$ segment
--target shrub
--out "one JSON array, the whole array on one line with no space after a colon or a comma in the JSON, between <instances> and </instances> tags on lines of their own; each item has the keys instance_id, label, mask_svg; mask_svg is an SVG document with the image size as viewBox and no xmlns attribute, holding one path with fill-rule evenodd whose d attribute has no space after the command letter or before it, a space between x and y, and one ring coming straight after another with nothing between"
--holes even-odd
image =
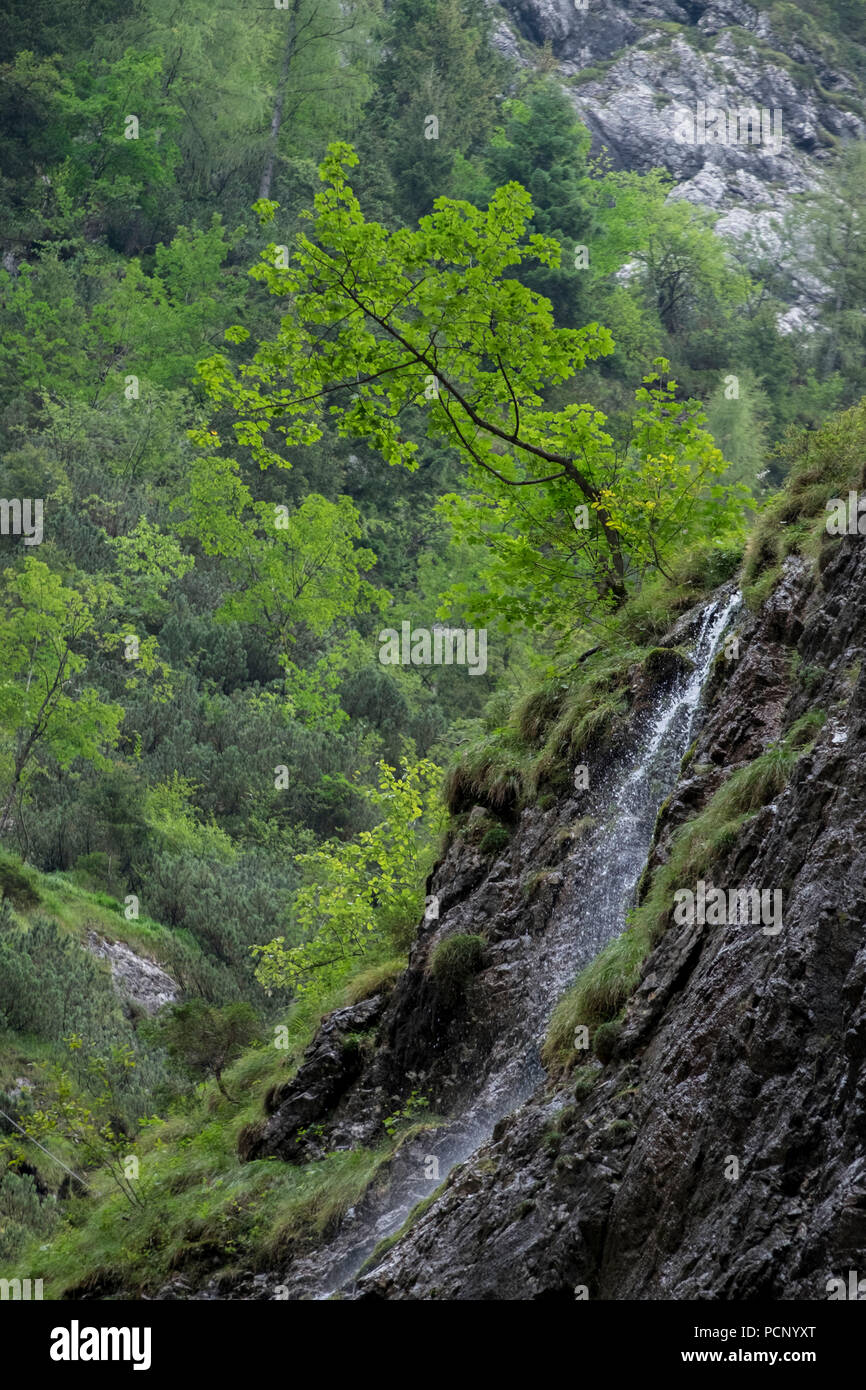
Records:
<instances>
[{"instance_id":1,"label":"shrub","mask_svg":"<svg viewBox=\"0 0 866 1390\"><path fill-rule=\"evenodd\" d=\"M33 871L23 865L21 861L11 854L0 852L0 899L5 898L12 902L15 907L26 908L36 906L40 900Z\"/></svg>"},{"instance_id":2,"label":"shrub","mask_svg":"<svg viewBox=\"0 0 866 1390\"><path fill-rule=\"evenodd\" d=\"M479 844L479 853L484 857L494 857L506 849L510 842L510 836L506 827L502 825L493 825L486 831Z\"/></svg>"},{"instance_id":3,"label":"shrub","mask_svg":"<svg viewBox=\"0 0 866 1390\"><path fill-rule=\"evenodd\" d=\"M71 1033L82 1033L90 1039L125 1037L128 1031L108 974L74 937L62 932L51 919L39 916L30 928L4 929L0 942L0 1025L21 1033L31 1033L51 1041L58 1041Z\"/></svg>"},{"instance_id":4,"label":"shrub","mask_svg":"<svg viewBox=\"0 0 866 1390\"><path fill-rule=\"evenodd\" d=\"M223 1096L232 1103L238 1103L225 1087L222 1073L259 1035L259 1022L255 1012L247 1002L238 1002L217 1010L200 1000L192 1000L165 1011L160 1020L160 1035L171 1057L195 1078L212 1077Z\"/></svg>"},{"instance_id":5,"label":"shrub","mask_svg":"<svg viewBox=\"0 0 866 1390\"><path fill-rule=\"evenodd\" d=\"M575 1101L579 1103L587 1099L596 1085L601 1073L598 1067L591 1065L586 1065L576 1069L573 1076L573 1092Z\"/></svg>"},{"instance_id":6,"label":"shrub","mask_svg":"<svg viewBox=\"0 0 866 1390\"><path fill-rule=\"evenodd\" d=\"M0 1260L12 1260L17 1256L22 1246L36 1235L46 1235L55 1221L54 1203L41 1201L33 1176L8 1168L0 1176Z\"/></svg>"},{"instance_id":7,"label":"shrub","mask_svg":"<svg viewBox=\"0 0 866 1390\"><path fill-rule=\"evenodd\" d=\"M430 969L442 997L451 1004L458 1002L465 994L472 977L481 969L486 942L482 936L467 934L451 936L437 945L431 956Z\"/></svg>"}]
</instances>

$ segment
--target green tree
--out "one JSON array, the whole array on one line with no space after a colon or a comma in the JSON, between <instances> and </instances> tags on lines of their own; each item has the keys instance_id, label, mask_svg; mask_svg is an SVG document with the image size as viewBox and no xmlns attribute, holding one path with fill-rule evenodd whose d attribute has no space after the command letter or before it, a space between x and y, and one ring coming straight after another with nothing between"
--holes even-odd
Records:
<instances>
[{"instance_id":1,"label":"green tree","mask_svg":"<svg viewBox=\"0 0 866 1390\"><path fill-rule=\"evenodd\" d=\"M234 460L210 454L194 461L188 495L178 503L185 510L184 533L194 536L206 554L221 557L228 580L227 590L217 611L219 619L259 626L292 687L299 708L333 712L333 699L328 697L353 648L336 640L334 627L366 610L384 607L390 595L363 578L377 558L369 548L357 544L363 533L359 515L348 496L332 501L310 492L299 506L255 501ZM217 442L212 436L201 433L200 442Z\"/></svg>"},{"instance_id":2,"label":"green tree","mask_svg":"<svg viewBox=\"0 0 866 1390\"><path fill-rule=\"evenodd\" d=\"M738 522L738 500L717 484L725 462L706 432L698 403L678 400L676 385L651 372L638 390L631 437L619 448L605 429L605 417L590 405L574 402L548 409L544 394L613 349L611 334L596 322L576 330L555 328L550 304L510 274L528 260L557 267L561 250L555 241L527 231L532 208L527 192L514 183L496 191L484 213L468 203L441 198L416 230L389 231L365 219L345 176L355 152L333 145L321 171L327 189L317 196L313 237L300 236L288 270L275 264L274 247L255 272L288 306L279 332L238 372L222 353L199 368L214 401L233 404L236 436L264 466L281 462L272 431L292 445L320 437L318 415L327 408L344 436L367 438L390 465L415 466L419 446L401 428L406 407L426 403L428 434L458 449L469 469L475 509L482 497L487 512L475 533L505 530L509 559L544 570L548 553L555 555L551 590L539 589L540 611L528 590L522 602L523 618L538 625L550 619L551 592L562 610L623 603L631 580L658 566L683 536L708 532L718 538ZM455 517L472 520L458 500ZM259 210L272 218L272 204Z\"/></svg>"},{"instance_id":3,"label":"green tree","mask_svg":"<svg viewBox=\"0 0 866 1390\"><path fill-rule=\"evenodd\" d=\"M526 188L532 199L534 228L541 234L558 239L563 251L559 267L523 267L519 276L524 283L552 301L559 322L572 328L594 316L589 307L592 301L590 286L596 280L590 255L600 254L596 238L601 232L588 165L590 134L578 121L568 97L555 81L535 78L522 93L520 98L503 101L505 124L496 131L484 160L493 188L515 182ZM577 275L574 269L584 259L587 263Z\"/></svg>"},{"instance_id":4,"label":"green tree","mask_svg":"<svg viewBox=\"0 0 866 1390\"><path fill-rule=\"evenodd\" d=\"M160 1033L170 1055L194 1076L201 1078L212 1077L223 1096L233 1104L239 1103L226 1089L223 1079L223 1072L257 1036L259 1029L257 1016L250 1004L239 1002L216 1009L198 998L172 1007L161 1021Z\"/></svg>"},{"instance_id":5,"label":"green tree","mask_svg":"<svg viewBox=\"0 0 866 1390\"><path fill-rule=\"evenodd\" d=\"M490 43L491 17L481 0L396 0L388 6L381 36L382 56L376 71L376 87L368 106L358 145L365 151L365 169L378 167L383 175L378 194L407 223L430 211L437 195L455 191L453 181L469 157L481 157L496 117L495 99L506 81L506 68Z\"/></svg>"},{"instance_id":6,"label":"green tree","mask_svg":"<svg viewBox=\"0 0 866 1390\"><path fill-rule=\"evenodd\" d=\"M16 796L36 750L46 750L64 767L78 757L100 766L108 764L104 751L117 743L123 707L103 701L95 687L85 683L88 661L87 648L95 637L110 589L103 581L85 580L78 589L67 586L42 562L28 557L20 571L7 569L0 621L0 730L3 736L6 792L0 817L0 834L7 828Z\"/></svg>"},{"instance_id":7,"label":"green tree","mask_svg":"<svg viewBox=\"0 0 866 1390\"><path fill-rule=\"evenodd\" d=\"M310 879L295 895L292 913L294 927L302 936L301 944L289 947L284 936L252 949L259 959L255 975L267 989L291 987L298 994L326 989L354 960L387 943L404 950L424 905L423 881L432 864L433 837L441 822L440 769L427 759L414 764L402 758L401 775L382 761L379 766L379 788L365 790L366 799L384 817L375 827L347 843L331 845L296 858Z\"/></svg>"},{"instance_id":8,"label":"green tree","mask_svg":"<svg viewBox=\"0 0 866 1390\"><path fill-rule=\"evenodd\" d=\"M812 250L807 253L808 268L828 292L820 305L819 314L822 331L815 335L814 360L820 375L827 378L838 372L845 383L844 400L849 403L859 398L866 384L863 361L866 338L866 145L857 142L846 149L838 166L835 182L826 191L805 195L789 229L796 238L794 244Z\"/></svg>"}]
</instances>

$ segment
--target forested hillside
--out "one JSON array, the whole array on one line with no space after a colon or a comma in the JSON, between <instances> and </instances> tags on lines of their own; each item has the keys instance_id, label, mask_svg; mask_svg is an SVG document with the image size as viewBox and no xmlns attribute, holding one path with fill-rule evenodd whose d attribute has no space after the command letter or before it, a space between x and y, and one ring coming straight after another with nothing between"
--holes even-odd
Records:
<instances>
[{"instance_id":1,"label":"forested hillside","mask_svg":"<svg viewBox=\"0 0 866 1390\"><path fill-rule=\"evenodd\" d=\"M757 616L792 563L824 571L824 502L862 486L861 465L835 441L853 434L866 381L866 23L860 3L567 4L476 0L185 0L7 1L0 58L0 1275L43 1278L47 1297L190 1296L222 1279L240 1297L286 1297L328 1294L393 1229L375 1222L436 1188L529 1085L497 1082L489 1060L516 1048L575 1089L572 1031L585 1024L604 1065L658 925L631 932L610 969L539 1048L557 999L626 922L616 894L604 900L610 928L573 958L563 944L510 981L529 936L548 930L565 851L605 858L602 801L572 802L643 746L645 723L675 691L677 736L650 780L623 878L644 864L657 809L692 738L702 678L722 669L699 615L730 619L736 590ZM741 70L741 104L784 108L784 151L722 150L717 183L628 102L640 91L660 121L671 99L730 102ZM718 764L777 757L765 786L744 792L731 816L764 808L820 727L804 676L801 702L746 750L719 752ZM492 991L468 1023L461 1010L479 972ZM401 1296L412 1280L387 1271L371 1296ZM370 1240L345 1236L362 1203L371 1203ZM433 942L453 893L460 921ZM471 1091L473 1124L452 1128Z\"/></svg>"}]
</instances>

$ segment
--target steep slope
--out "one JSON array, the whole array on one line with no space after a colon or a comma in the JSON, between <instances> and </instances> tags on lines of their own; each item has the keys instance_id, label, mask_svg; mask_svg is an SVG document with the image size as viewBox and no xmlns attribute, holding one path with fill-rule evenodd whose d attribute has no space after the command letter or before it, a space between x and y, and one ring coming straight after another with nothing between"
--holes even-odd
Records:
<instances>
[{"instance_id":1,"label":"steep slope","mask_svg":"<svg viewBox=\"0 0 866 1390\"><path fill-rule=\"evenodd\" d=\"M565 685L527 706L526 719L540 745L559 750L560 762L546 767L545 777L560 790L519 799L515 784L494 779L474 790L455 777L450 796L457 812L450 846L431 879L431 907L394 994L381 991L326 1018L297 1073L265 1097L266 1117L241 1133L240 1154L250 1162L278 1158L296 1166L342 1149L380 1146L385 1130L400 1135L399 1149L322 1248L311 1252L298 1248L285 1267L264 1277L221 1280L210 1289L245 1297L266 1296L278 1286L288 1297L321 1297L350 1281L381 1238L392 1238L415 1203L429 1201L448 1172L489 1138L497 1121L545 1083L540 1051L553 1006L574 977L622 927L624 911L644 864L659 803L674 784L677 768L695 727L702 684L740 601L732 585L689 608L660 646L643 650L626 646L612 662L601 649L588 655L583 695L590 711L582 741L556 718ZM574 777L574 749L579 748L584 775Z\"/></svg>"},{"instance_id":2,"label":"steep slope","mask_svg":"<svg viewBox=\"0 0 866 1390\"><path fill-rule=\"evenodd\" d=\"M363 1296L383 1298L534 1298L681 1299L824 1299L830 1278L846 1279L866 1247L866 1132L863 1063L866 1052L866 687L864 611L866 560L862 536L827 539L819 573L800 557L789 557L780 583L759 613L742 624L738 661L718 664L706 722L658 826L644 901L671 859L673 839L735 775L794 729L798 751L783 789L700 844L677 888L695 888L697 876L722 888L758 887L782 892L783 924L777 935L751 923L675 925L673 896L666 899L667 926L615 1036L611 1059L592 1076L580 1071L575 1095L555 1087L500 1124L491 1145L452 1176L442 1197L359 1284ZM819 710L828 717L814 742L803 741L804 713L813 736Z\"/></svg>"},{"instance_id":3,"label":"steep slope","mask_svg":"<svg viewBox=\"0 0 866 1390\"><path fill-rule=\"evenodd\" d=\"M406 1126L404 1144L319 1247L290 1250L281 1269L215 1282L203 1296L398 1299L815 1299L858 1267L866 1237L866 1172L863 1064L866 1047L866 895L864 869L866 713L866 555L861 534L829 534L827 503L865 484L866 409L861 407L791 444L791 479L755 529L741 578L748 605L738 606L730 584L682 616L660 646L629 662L588 652L579 709L595 708L567 738L555 692L541 692L520 713L525 734L562 751L566 767L546 766L548 792L519 792L505 762L451 778L456 835L431 881L440 914L422 924L408 967L389 997L382 992L326 1018L296 1075L268 1094L265 1117L240 1136L243 1157L303 1163L320 1153L375 1143L390 1120ZM476 942L462 971L436 968L450 944ZM489 856L478 849L478 821L489 826L491 805L503 816ZM446 1122L419 1125L419 1094ZM589 766L591 793L580 792L582 766ZM700 897L712 907L688 915Z\"/></svg>"}]
</instances>

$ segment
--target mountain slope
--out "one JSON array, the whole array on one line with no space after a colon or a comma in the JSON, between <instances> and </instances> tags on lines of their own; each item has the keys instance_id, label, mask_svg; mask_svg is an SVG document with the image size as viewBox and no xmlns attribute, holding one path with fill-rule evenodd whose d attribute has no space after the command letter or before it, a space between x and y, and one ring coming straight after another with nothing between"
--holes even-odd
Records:
<instances>
[{"instance_id":1,"label":"mountain slope","mask_svg":"<svg viewBox=\"0 0 866 1390\"><path fill-rule=\"evenodd\" d=\"M609 158L614 167L642 171L664 167L677 182L673 197L698 203L719 213L718 232L768 266L784 265L796 311L788 321L795 326L809 321L822 289L808 273L802 246L792 245L778 222L796 194L822 186L844 142L866 137L866 28L851 22L837 28L833 12L815 6L730 0L591 0L582 8L569 0L502 0L506 18L498 30L497 45L526 63L553 69L593 137L594 151ZM712 122L712 111L737 113L743 107L766 113L761 140L752 128Z\"/></svg>"},{"instance_id":2,"label":"mountain slope","mask_svg":"<svg viewBox=\"0 0 866 1390\"><path fill-rule=\"evenodd\" d=\"M543 1050L550 1075L538 1072L521 1018L545 1025L544 969L551 968L564 925L575 970L611 936L596 920L595 884L612 903L607 875L619 840L598 835L574 811L582 809L571 785L571 762L585 758L604 786L604 768L619 791L614 821L627 819L627 808L658 789L658 767L642 759L634 776L634 732L652 710L656 726L695 610L685 615L663 646L623 673L623 715L597 727L586 752L570 753L568 782L506 815L512 826L491 865L472 842L479 809L461 827L431 886L439 893L440 921L423 924L407 970L390 997L330 1016L294 1078L266 1102L269 1117L240 1138L247 1157L301 1162L316 1148L373 1142L385 1116L421 1090L450 1119L442 1129L415 1133L328 1241L257 1281L228 1279L209 1296L315 1298L342 1289L343 1295L374 1299L821 1299L831 1278L846 1280L866 1239L863 1062L866 1053L866 921L863 834L866 800L865 556L860 535L829 536L824 500L863 485L866 415L861 407L800 446L788 488L760 521L741 576L749 603L717 653L704 691L705 718L663 805L627 932L613 940L560 1001ZM683 891L767 893L765 916L688 924L676 915ZM458 1154L448 1139L466 1112L480 1119L485 1073L515 1080L490 1142ZM433 941L483 939L483 951L455 1002L436 973ZM400 1231L394 1216L413 1191L426 1197ZM430 1159L459 1160L439 1188ZM359 1054L333 1044L359 1031L367 1037ZM353 1274L377 1235L387 1236L353 1284ZM475 801L489 803L495 784L479 783Z\"/></svg>"},{"instance_id":3,"label":"mountain slope","mask_svg":"<svg viewBox=\"0 0 866 1390\"><path fill-rule=\"evenodd\" d=\"M858 535L822 539L818 562L791 554L772 593L739 630L740 658L718 663L705 724L659 821L642 901L662 909L662 937L643 967L642 980L605 1050L606 1063L578 1070L576 1089L558 1085L500 1124L490 1145L450 1178L445 1193L361 1282L362 1296L384 1298L561 1298L643 1299L822 1299L830 1281L857 1268L866 1239L866 1171L863 1062L866 1055L866 901L863 842L866 825L866 672L863 667L866 552ZM698 877L725 889L756 886L782 892L783 923L777 935L751 924L675 925L673 889L695 888ZM759 787L755 769L766 767L786 741L792 755ZM814 486L827 460L816 443L802 475ZM708 818L706 809L739 784L739 807L728 797L727 817ZM689 856L677 858L677 831L689 837ZM666 868L678 863L680 876L665 879Z\"/></svg>"}]
</instances>

